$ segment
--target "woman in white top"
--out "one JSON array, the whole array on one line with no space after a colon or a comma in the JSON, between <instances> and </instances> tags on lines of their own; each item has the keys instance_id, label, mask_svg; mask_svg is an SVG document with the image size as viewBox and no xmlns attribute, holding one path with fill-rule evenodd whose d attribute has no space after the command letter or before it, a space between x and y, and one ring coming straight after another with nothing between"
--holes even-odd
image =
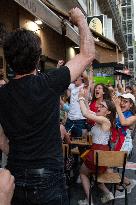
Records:
<instances>
[{"instance_id":1,"label":"woman in white top","mask_svg":"<svg viewBox=\"0 0 136 205\"><path fill-rule=\"evenodd\" d=\"M84 90L81 90L79 96L79 100L80 106L83 116L90 120L92 120L96 122L94 126L91 131L92 137L92 143L93 143L90 149L90 150L84 158L84 162L81 167L80 174L81 179L84 190L86 194L87 198L85 201L80 200L78 203L81 205L82 204L88 204L89 196L89 191L90 185L89 176L91 173L95 173L94 156L94 150L105 150L105 151L109 150L108 142L109 142L111 128L114 124L115 119L116 115L116 110L114 105L111 101L107 100L103 101L98 108L98 111L95 113L89 110L86 105L85 96ZM99 186L103 191L105 193L103 198L101 199L103 203L105 203L110 200L114 199L113 195L107 188L104 184L100 184ZM107 168L102 166L99 170L100 173L105 172Z\"/></svg>"}]
</instances>

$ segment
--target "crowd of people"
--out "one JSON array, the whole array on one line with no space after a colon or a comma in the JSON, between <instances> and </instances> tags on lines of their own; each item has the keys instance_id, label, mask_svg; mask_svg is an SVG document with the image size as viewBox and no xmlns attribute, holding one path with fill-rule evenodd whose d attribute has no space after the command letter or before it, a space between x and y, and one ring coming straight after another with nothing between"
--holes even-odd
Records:
<instances>
[{"instance_id":1,"label":"crowd of people","mask_svg":"<svg viewBox=\"0 0 136 205\"><path fill-rule=\"evenodd\" d=\"M72 139L86 137L90 132L92 137L92 145L84 160L80 170L80 176L87 199L78 201L80 205L88 205L90 184L88 176L95 172L95 166L93 160L94 154L94 150L127 150L129 154L132 150L133 144L131 132L136 121L135 98L135 92L129 86L124 89L118 79L118 89L114 88L110 85L99 84L95 85L93 79L93 72L92 63L95 57L95 47L93 38L84 15L77 7L69 11L69 17L71 22L78 27L80 36L80 52L72 59L65 63L62 59L58 62L57 69L53 69L45 73L38 73L37 70L41 53L41 42L39 37L34 33L25 29L18 29L10 33L6 36L3 44L5 59L15 73L15 77L5 84L0 89L0 148L8 157L6 168L0 170L0 205L21 205L26 204L68 205L69 201L67 193L62 150L62 142L70 144ZM104 184L98 185L103 192L102 202L104 203L115 198ZM85 71L88 66L90 67L90 76ZM101 173L107 171L105 167L100 170ZM130 183L127 177L124 183Z\"/></svg>"},{"instance_id":2,"label":"crowd of people","mask_svg":"<svg viewBox=\"0 0 136 205\"><path fill-rule=\"evenodd\" d=\"M82 205L82 204L87 205L89 198L89 192L90 182L89 178L90 174L95 173L94 156L94 150L113 150L118 151L122 150L128 152L128 156L132 152L133 146L133 140L132 131L136 124L135 89L134 90L127 85L125 90L117 78L117 88L110 85L98 84L94 86L93 82L88 82L87 87L82 74L75 82L70 85L68 89L73 88L72 92L66 96L70 97L69 108L66 112L68 112L65 118L65 127L67 131L71 128L71 138L75 138L84 137L84 133L92 136L92 144L89 151L85 157L84 155L84 161L81 167L80 172L80 176L87 199L83 200L79 200L79 204ZM99 187L104 193L101 199L103 203L105 203L115 198L113 195L107 188L104 184L100 184ZM126 186L131 183L127 177L125 177L124 182ZM93 76L91 76L92 81L93 81ZM93 74L91 69L91 75ZM104 168L103 172L106 171ZM72 119L69 118L72 116ZM117 188L120 190L120 187Z\"/></svg>"}]
</instances>

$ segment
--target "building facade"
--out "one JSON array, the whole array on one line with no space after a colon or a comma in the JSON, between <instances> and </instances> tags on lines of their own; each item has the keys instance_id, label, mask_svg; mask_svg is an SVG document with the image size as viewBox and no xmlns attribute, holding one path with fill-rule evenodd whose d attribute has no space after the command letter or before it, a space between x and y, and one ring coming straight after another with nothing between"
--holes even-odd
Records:
<instances>
[{"instance_id":1,"label":"building facade","mask_svg":"<svg viewBox=\"0 0 136 205\"><path fill-rule=\"evenodd\" d=\"M48 0L48 2L44 0L6 0L8 1L2 0L0 2L0 43L5 31L11 31L17 28L22 27L32 30L37 33L40 37L42 42L42 51L41 62L43 69L49 67L56 66L58 60L63 59L66 61L75 56L75 54L79 52L79 36L78 29L69 22L68 16L68 12L71 8L75 7L79 7L86 16L102 16L103 21L102 34L97 30L92 30L95 42L96 48L96 61L100 63L108 63L113 62L117 63L122 62L123 56L124 51L125 53L125 45L120 28L119 21L117 25L118 17L116 12L115 16L115 8L112 4L112 1L107 0L102 5L100 0L74 0L70 1L58 0ZM7 78L7 66L3 56L2 44L0 44L0 69L4 74ZM41 24L36 23L36 20L41 20Z\"/></svg>"},{"instance_id":2,"label":"building facade","mask_svg":"<svg viewBox=\"0 0 136 205\"><path fill-rule=\"evenodd\" d=\"M121 4L122 16L122 25L123 33L125 37L126 42L127 44L128 56L125 57L125 63L126 67L128 67L132 73L134 78L134 82L136 79L136 67L135 60L136 62L135 55L135 45L134 38L135 40L134 31L134 1L132 0L122 0Z\"/></svg>"}]
</instances>

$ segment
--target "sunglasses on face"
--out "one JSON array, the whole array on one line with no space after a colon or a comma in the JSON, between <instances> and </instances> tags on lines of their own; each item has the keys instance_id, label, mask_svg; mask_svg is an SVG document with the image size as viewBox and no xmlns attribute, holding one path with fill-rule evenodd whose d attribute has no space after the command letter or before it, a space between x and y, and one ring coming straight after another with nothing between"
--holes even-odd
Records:
<instances>
[{"instance_id":1,"label":"sunglasses on face","mask_svg":"<svg viewBox=\"0 0 136 205\"><path fill-rule=\"evenodd\" d=\"M130 101L129 100L121 99L121 101L122 103L126 104Z\"/></svg>"},{"instance_id":2,"label":"sunglasses on face","mask_svg":"<svg viewBox=\"0 0 136 205\"><path fill-rule=\"evenodd\" d=\"M105 108L108 109L108 107L104 104L101 103L100 106L101 108Z\"/></svg>"}]
</instances>

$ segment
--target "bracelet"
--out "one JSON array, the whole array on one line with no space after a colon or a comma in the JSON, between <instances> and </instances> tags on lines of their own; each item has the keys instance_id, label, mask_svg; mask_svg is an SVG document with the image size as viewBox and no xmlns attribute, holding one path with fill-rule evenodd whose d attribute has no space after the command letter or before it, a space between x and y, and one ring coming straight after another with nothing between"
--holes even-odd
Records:
<instances>
[{"instance_id":1,"label":"bracelet","mask_svg":"<svg viewBox=\"0 0 136 205\"><path fill-rule=\"evenodd\" d=\"M77 100L80 101L84 101L85 103L85 98L83 97L81 97Z\"/></svg>"}]
</instances>

